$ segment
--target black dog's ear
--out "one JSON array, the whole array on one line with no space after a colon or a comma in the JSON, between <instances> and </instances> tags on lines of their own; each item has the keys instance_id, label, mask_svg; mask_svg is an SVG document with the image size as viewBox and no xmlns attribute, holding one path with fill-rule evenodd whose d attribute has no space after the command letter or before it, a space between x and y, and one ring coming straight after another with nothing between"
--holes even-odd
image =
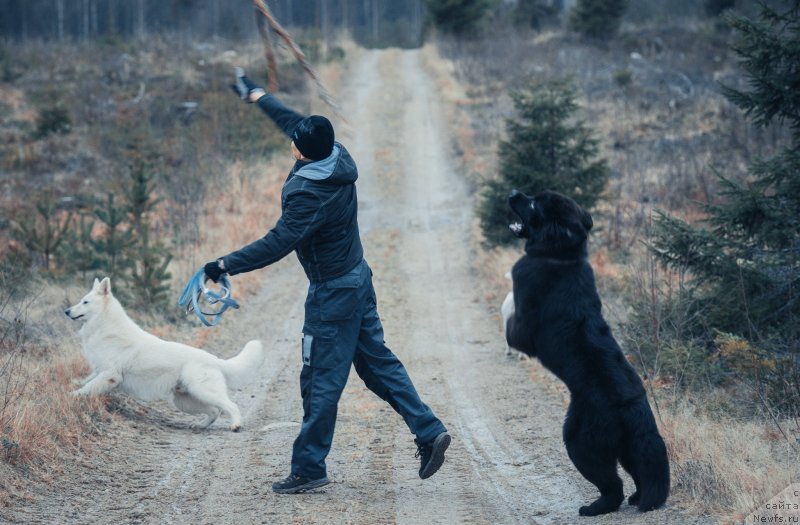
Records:
<instances>
[{"instance_id":1,"label":"black dog's ear","mask_svg":"<svg viewBox=\"0 0 800 525\"><path fill-rule=\"evenodd\" d=\"M581 221L582 225L587 233L592 229L593 225L593 220L590 214L586 210L582 210L582 217Z\"/></svg>"}]
</instances>

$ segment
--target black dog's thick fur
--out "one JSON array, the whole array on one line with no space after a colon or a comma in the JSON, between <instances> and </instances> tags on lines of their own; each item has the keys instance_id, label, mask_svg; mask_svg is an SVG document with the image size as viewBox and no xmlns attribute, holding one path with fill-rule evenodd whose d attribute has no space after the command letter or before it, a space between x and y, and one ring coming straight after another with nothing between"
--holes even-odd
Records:
<instances>
[{"instance_id":1,"label":"black dog's thick fur","mask_svg":"<svg viewBox=\"0 0 800 525\"><path fill-rule=\"evenodd\" d=\"M511 347L536 358L567 385L572 397L563 430L563 438L570 458L579 472L599 489L600 497L591 504L580 508L580 515L593 516L617 510L623 501L622 483L617 473L617 461L631 475L637 488L627 501L643 512L658 508L665 502L669 491L669 467L665 444L658 431L641 379L626 359L601 314L601 302L596 289L593 271L587 259L586 239L593 224L591 216L569 198L554 192L542 192L533 198L514 190L508 202L522 222L511 227L514 233L526 239L525 254L514 266L512 272L515 309L506 326L507 341Z\"/></svg>"}]
</instances>

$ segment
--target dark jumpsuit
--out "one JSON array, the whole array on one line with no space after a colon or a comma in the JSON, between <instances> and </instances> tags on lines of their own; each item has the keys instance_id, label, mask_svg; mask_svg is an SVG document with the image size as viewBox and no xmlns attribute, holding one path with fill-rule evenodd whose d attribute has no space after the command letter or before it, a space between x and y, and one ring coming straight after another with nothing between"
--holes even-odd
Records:
<instances>
[{"instance_id":1,"label":"dark jumpsuit","mask_svg":"<svg viewBox=\"0 0 800 525\"><path fill-rule=\"evenodd\" d=\"M331 447L339 399L347 381L351 364L369 389L392 406L403 418L418 443L427 443L447 429L419 397L402 363L386 346L372 281L372 272L364 258L357 224L356 165L344 146L337 142L329 158L313 162L297 161L284 183L281 197L282 215L273 229L262 238L222 258L230 276L268 266L295 250L309 280L301 349L303 364L300 380L304 416L300 431L293 448L292 474L313 479L326 476L325 459ZM289 137L303 117L287 107L270 93L258 99L259 106Z\"/></svg>"}]
</instances>

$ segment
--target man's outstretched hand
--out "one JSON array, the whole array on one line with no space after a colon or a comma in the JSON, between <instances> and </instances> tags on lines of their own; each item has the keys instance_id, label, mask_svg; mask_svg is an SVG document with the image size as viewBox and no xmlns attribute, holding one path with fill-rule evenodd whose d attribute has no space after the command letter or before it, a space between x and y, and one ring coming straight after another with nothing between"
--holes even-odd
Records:
<instances>
[{"instance_id":1,"label":"man's outstretched hand","mask_svg":"<svg viewBox=\"0 0 800 525\"><path fill-rule=\"evenodd\" d=\"M204 265L204 272L206 277L211 280L215 283L217 283L221 275L223 275L227 271L221 267L219 259L209 262Z\"/></svg>"},{"instance_id":2,"label":"man's outstretched hand","mask_svg":"<svg viewBox=\"0 0 800 525\"><path fill-rule=\"evenodd\" d=\"M244 70L238 66L235 70L235 83L230 86L236 94L243 100L249 103L255 102L259 98L267 93L265 90L250 80L245 74Z\"/></svg>"}]
</instances>

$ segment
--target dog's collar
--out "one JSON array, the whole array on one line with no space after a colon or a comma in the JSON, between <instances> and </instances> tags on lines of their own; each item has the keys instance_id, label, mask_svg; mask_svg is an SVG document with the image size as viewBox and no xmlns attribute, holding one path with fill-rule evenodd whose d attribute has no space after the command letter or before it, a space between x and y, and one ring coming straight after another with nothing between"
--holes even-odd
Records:
<instances>
[{"instance_id":1,"label":"dog's collar","mask_svg":"<svg viewBox=\"0 0 800 525\"><path fill-rule=\"evenodd\" d=\"M570 259L561 259L546 257L536 257L537 260L540 260L549 264L557 265L562 266L566 266L578 264L581 260L580 258Z\"/></svg>"}]
</instances>

